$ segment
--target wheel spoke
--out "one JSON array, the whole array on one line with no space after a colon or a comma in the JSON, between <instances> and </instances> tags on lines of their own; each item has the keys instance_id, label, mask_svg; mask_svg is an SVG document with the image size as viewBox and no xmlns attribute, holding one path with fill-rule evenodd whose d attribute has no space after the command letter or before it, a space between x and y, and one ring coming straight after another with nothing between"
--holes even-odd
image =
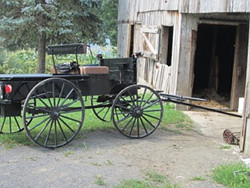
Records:
<instances>
[{"instance_id":1,"label":"wheel spoke","mask_svg":"<svg viewBox=\"0 0 250 188\"><path fill-rule=\"evenodd\" d=\"M60 93L58 97L59 98L56 106L58 107L60 103L61 98L64 90L65 84L66 83L63 83Z\"/></svg>"},{"instance_id":2,"label":"wheel spoke","mask_svg":"<svg viewBox=\"0 0 250 188\"><path fill-rule=\"evenodd\" d=\"M124 111L119 108L115 108L115 114L117 118L118 122L118 124L120 120L119 115L123 115L123 118L125 118L130 115L129 112L122 112ZM116 111L118 111L119 109L120 113ZM127 113L127 115L124 114Z\"/></svg>"},{"instance_id":3,"label":"wheel spoke","mask_svg":"<svg viewBox=\"0 0 250 188\"><path fill-rule=\"evenodd\" d=\"M78 99L76 99L71 102L63 106L61 106L61 108L62 110L69 107L70 106L74 104L78 101L80 100Z\"/></svg>"},{"instance_id":4,"label":"wheel spoke","mask_svg":"<svg viewBox=\"0 0 250 188\"><path fill-rule=\"evenodd\" d=\"M2 133L3 129L6 119L6 117L4 117L4 119L2 123L1 130Z\"/></svg>"},{"instance_id":5,"label":"wheel spoke","mask_svg":"<svg viewBox=\"0 0 250 188\"><path fill-rule=\"evenodd\" d=\"M76 122L81 123L81 121L75 119L62 115L60 116L62 117L69 120Z\"/></svg>"},{"instance_id":6,"label":"wheel spoke","mask_svg":"<svg viewBox=\"0 0 250 188\"><path fill-rule=\"evenodd\" d=\"M64 99L60 106L61 108L63 106L66 101L67 101L74 90L75 89L71 89L70 91Z\"/></svg>"},{"instance_id":7,"label":"wheel spoke","mask_svg":"<svg viewBox=\"0 0 250 188\"><path fill-rule=\"evenodd\" d=\"M159 118L154 116L144 113L144 115L152 118L158 120L162 120Z\"/></svg>"},{"instance_id":8,"label":"wheel spoke","mask_svg":"<svg viewBox=\"0 0 250 188\"><path fill-rule=\"evenodd\" d=\"M122 123L120 122L124 121L130 117L132 116L126 115L128 116L124 116L122 119L118 119L117 124Z\"/></svg>"},{"instance_id":9,"label":"wheel spoke","mask_svg":"<svg viewBox=\"0 0 250 188\"><path fill-rule=\"evenodd\" d=\"M148 119L143 116L141 116L144 120L148 122L153 128L156 128Z\"/></svg>"},{"instance_id":10,"label":"wheel spoke","mask_svg":"<svg viewBox=\"0 0 250 188\"><path fill-rule=\"evenodd\" d=\"M42 98L38 97L39 101L40 101L49 109L51 109L51 107L50 107L44 102Z\"/></svg>"},{"instance_id":11,"label":"wheel spoke","mask_svg":"<svg viewBox=\"0 0 250 188\"><path fill-rule=\"evenodd\" d=\"M136 118L137 122L137 133L138 139L140 136L140 131L139 122L139 118Z\"/></svg>"},{"instance_id":12,"label":"wheel spoke","mask_svg":"<svg viewBox=\"0 0 250 188\"><path fill-rule=\"evenodd\" d=\"M129 136L131 136L133 130L136 120L136 118L132 118L134 119L133 124L130 130Z\"/></svg>"},{"instance_id":13,"label":"wheel spoke","mask_svg":"<svg viewBox=\"0 0 250 188\"><path fill-rule=\"evenodd\" d=\"M146 132L147 135L148 133L147 128L146 127L141 117L139 118L143 127L145 132Z\"/></svg>"},{"instance_id":14,"label":"wheel spoke","mask_svg":"<svg viewBox=\"0 0 250 188\"><path fill-rule=\"evenodd\" d=\"M51 122L51 118L45 125L39 133L34 139L35 140L37 140L45 130L50 122Z\"/></svg>"},{"instance_id":15,"label":"wheel spoke","mask_svg":"<svg viewBox=\"0 0 250 188\"><path fill-rule=\"evenodd\" d=\"M144 90L141 100L139 107L140 106L141 108L142 104L142 103L146 94L147 89L145 87Z\"/></svg>"},{"instance_id":16,"label":"wheel spoke","mask_svg":"<svg viewBox=\"0 0 250 188\"><path fill-rule=\"evenodd\" d=\"M148 105L148 103L154 95L154 94L153 92L147 100L142 106L143 108L147 103Z\"/></svg>"},{"instance_id":17,"label":"wheel spoke","mask_svg":"<svg viewBox=\"0 0 250 188\"><path fill-rule=\"evenodd\" d=\"M142 112L161 112L163 110L159 109L153 109L149 110L145 110Z\"/></svg>"},{"instance_id":18,"label":"wheel spoke","mask_svg":"<svg viewBox=\"0 0 250 188\"><path fill-rule=\"evenodd\" d=\"M12 133L12 126L11 121L11 117L9 117L9 126L10 130L9 128L10 133Z\"/></svg>"},{"instance_id":19,"label":"wheel spoke","mask_svg":"<svg viewBox=\"0 0 250 188\"><path fill-rule=\"evenodd\" d=\"M59 120L62 121L63 124L70 130L74 133L76 133L63 119L59 117Z\"/></svg>"},{"instance_id":20,"label":"wheel spoke","mask_svg":"<svg viewBox=\"0 0 250 188\"><path fill-rule=\"evenodd\" d=\"M133 119L130 115L129 117L131 117L131 118L122 129L121 131L124 132L124 131L128 126Z\"/></svg>"},{"instance_id":21,"label":"wheel spoke","mask_svg":"<svg viewBox=\"0 0 250 188\"><path fill-rule=\"evenodd\" d=\"M124 109L128 111L130 111L130 109L121 105L117 104L116 103L116 107L118 107Z\"/></svg>"},{"instance_id":22,"label":"wheel spoke","mask_svg":"<svg viewBox=\"0 0 250 188\"><path fill-rule=\"evenodd\" d=\"M53 105L51 101L47 91L46 92L44 87L43 90L43 91L50 105L51 108Z\"/></svg>"},{"instance_id":23,"label":"wheel spoke","mask_svg":"<svg viewBox=\"0 0 250 188\"><path fill-rule=\"evenodd\" d=\"M45 107L31 106L28 104L27 108L36 110L40 110L45 112L50 113L51 110L47 109L43 108Z\"/></svg>"},{"instance_id":24,"label":"wheel spoke","mask_svg":"<svg viewBox=\"0 0 250 188\"><path fill-rule=\"evenodd\" d=\"M132 96L130 90L128 90L129 97L130 97L132 102L135 107L135 104L136 106L135 101L133 94Z\"/></svg>"},{"instance_id":25,"label":"wheel spoke","mask_svg":"<svg viewBox=\"0 0 250 188\"><path fill-rule=\"evenodd\" d=\"M51 133L51 132L54 121L55 120L52 120L50 126L49 131L47 135L45 140L44 144L46 147Z\"/></svg>"},{"instance_id":26,"label":"wheel spoke","mask_svg":"<svg viewBox=\"0 0 250 188\"><path fill-rule=\"evenodd\" d=\"M158 100L155 101L149 105L142 108L144 110L151 107L156 104L160 102L159 98Z\"/></svg>"},{"instance_id":27,"label":"wheel spoke","mask_svg":"<svg viewBox=\"0 0 250 188\"><path fill-rule=\"evenodd\" d=\"M56 106L56 102L55 91L55 84L56 83L52 82L52 90L53 102L53 106Z\"/></svg>"},{"instance_id":28,"label":"wheel spoke","mask_svg":"<svg viewBox=\"0 0 250 188\"><path fill-rule=\"evenodd\" d=\"M40 115L36 115L28 117L25 118L27 119L32 119L36 118L45 117L49 115L47 114L44 114Z\"/></svg>"},{"instance_id":29,"label":"wheel spoke","mask_svg":"<svg viewBox=\"0 0 250 188\"><path fill-rule=\"evenodd\" d=\"M60 121L56 120L61 131L66 142L68 141L66 136L60 123Z\"/></svg>"},{"instance_id":30,"label":"wheel spoke","mask_svg":"<svg viewBox=\"0 0 250 188\"><path fill-rule=\"evenodd\" d=\"M83 110L80 108L76 108L78 109L69 109L71 110L64 109L64 111L59 112L62 114L68 114L77 112L81 112Z\"/></svg>"},{"instance_id":31,"label":"wheel spoke","mask_svg":"<svg viewBox=\"0 0 250 188\"><path fill-rule=\"evenodd\" d=\"M20 125L15 116L14 115L14 119L18 128L18 130L22 130L21 129Z\"/></svg>"},{"instance_id":32,"label":"wheel spoke","mask_svg":"<svg viewBox=\"0 0 250 188\"><path fill-rule=\"evenodd\" d=\"M55 144L57 147L58 144L58 142L57 137L58 139L57 130L57 122L56 124L57 121L55 119L54 123L55 137Z\"/></svg>"},{"instance_id":33,"label":"wheel spoke","mask_svg":"<svg viewBox=\"0 0 250 188\"><path fill-rule=\"evenodd\" d=\"M49 120L49 117L45 118L47 119L42 120L42 121L31 128L28 130L31 131L42 124L48 120Z\"/></svg>"}]
</instances>

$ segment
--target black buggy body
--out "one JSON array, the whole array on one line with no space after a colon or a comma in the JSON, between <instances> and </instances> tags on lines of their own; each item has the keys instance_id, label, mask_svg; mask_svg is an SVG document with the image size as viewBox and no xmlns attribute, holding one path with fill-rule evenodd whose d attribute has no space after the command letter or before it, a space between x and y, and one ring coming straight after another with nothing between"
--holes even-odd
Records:
<instances>
[{"instance_id":1,"label":"black buggy body","mask_svg":"<svg viewBox=\"0 0 250 188\"><path fill-rule=\"evenodd\" d=\"M131 138L143 138L153 133L160 123L162 118L163 107L159 94L152 89L143 85L136 85L136 65L137 57L104 59L101 55L98 56L99 60L98 65L92 66L83 66L78 63L78 54L86 53L88 46L83 44L72 44L68 45L47 46L47 53L52 56L54 65L50 74L4 74L0 75L0 133L14 133L19 132L25 129L28 136L33 142L43 147L50 148L56 148L67 144L74 139L80 130L84 121L85 115L85 109L92 109L97 118L103 121L109 121L111 120L120 133ZM68 63L58 64L55 63L55 55L76 54L76 60Z\"/></svg>"}]
</instances>

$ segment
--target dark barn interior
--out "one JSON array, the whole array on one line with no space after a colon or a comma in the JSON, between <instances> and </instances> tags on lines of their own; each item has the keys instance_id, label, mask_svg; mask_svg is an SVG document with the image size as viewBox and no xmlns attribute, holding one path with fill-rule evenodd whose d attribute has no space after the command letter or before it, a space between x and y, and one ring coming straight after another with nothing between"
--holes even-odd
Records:
<instances>
[{"instance_id":1,"label":"dark barn interior","mask_svg":"<svg viewBox=\"0 0 250 188\"><path fill-rule=\"evenodd\" d=\"M199 97L209 98L209 97L215 94L222 97L227 101L230 101L230 95L231 91L233 70L234 58L235 45L236 35L236 26L217 25L205 24L200 24L198 28L197 43L197 47L195 57L194 75L195 74L193 90L193 96L201 95Z\"/></svg>"}]
</instances>

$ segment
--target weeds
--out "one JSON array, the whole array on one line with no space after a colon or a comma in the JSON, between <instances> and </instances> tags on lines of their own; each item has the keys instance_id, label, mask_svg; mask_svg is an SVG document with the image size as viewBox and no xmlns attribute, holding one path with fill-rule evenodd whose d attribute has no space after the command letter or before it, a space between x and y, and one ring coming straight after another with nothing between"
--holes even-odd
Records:
<instances>
[{"instance_id":1,"label":"weeds","mask_svg":"<svg viewBox=\"0 0 250 188\"><path fill-rule=\"evenodd\" d=\"M250 186L250 178L249 180L250 174L250 169L245 166L244 164L240 163L236 164L227 164L221 165L215 169L214 169L212 173L212 177L216 182L224 185L230 188L249 188Z\"/></svg>"},{"instance_id":2,"label":"weeds","mask_svg":"<svg viewBox=\"0 0 250 188\"><path fill-rule=\"evenodd\" d=\"M207 180L203 177L197 176L193 177L192 176L191 181L203 181Z\"/></svg>"},{"instance_id":3,"label":"weeds","mask_svg":"<svg viewBox=\"0 0 250 188\"><path fill-rule=\"evenodd\" d=\"M155 172L149 171L145 173L145 176L143 180L133 179L125 180L115 187L118 188L154 188L158 187L169 188L178 188L180 187L176 184L171 184L169 180L164 176Z\"/></svg>"},{"instance_id":4,"label":"weeds","mask_svg":"<svg viewBox=\"0 0 250 188\"><path fill-rule=\"evenodd\" d=\"M96 175L95 178L95 184L102 186L106 185L105 184L105 182L102 176L98 175Z\"/></svg>"}]
</instances>

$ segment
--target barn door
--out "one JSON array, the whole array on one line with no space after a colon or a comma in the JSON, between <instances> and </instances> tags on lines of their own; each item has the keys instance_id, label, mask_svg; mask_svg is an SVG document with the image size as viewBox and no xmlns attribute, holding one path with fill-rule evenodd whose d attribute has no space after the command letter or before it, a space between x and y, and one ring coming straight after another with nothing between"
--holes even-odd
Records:
<instances>
[{"instance_id":1,"label":"barn door","mask_svg":"<svg viewBox=\"0 0 250 188\"><path fill-rule=\"evenodd\" d=\"M230 102L230 107L233 111L238 109L238 105L239 97L244 97L245 87L246 78L247 58L248 38L247 34L248 34L246 25L241 25L237 27L236 36L235 47L234 62L233 71L232 82Z\"/></svg>"},{"instance_id":2,"label":"barn door","mask_svg":"<svg viewBox=\"0 0 250 188\"><path fill-rule=\"evenodd\" d=\"M159 45L160 29L158 27L152 26L142 26L141 31L143 42L143 52L145 57L147 57L155 59L157 61L159 57Z\"/></svg>"}]
</instances>

